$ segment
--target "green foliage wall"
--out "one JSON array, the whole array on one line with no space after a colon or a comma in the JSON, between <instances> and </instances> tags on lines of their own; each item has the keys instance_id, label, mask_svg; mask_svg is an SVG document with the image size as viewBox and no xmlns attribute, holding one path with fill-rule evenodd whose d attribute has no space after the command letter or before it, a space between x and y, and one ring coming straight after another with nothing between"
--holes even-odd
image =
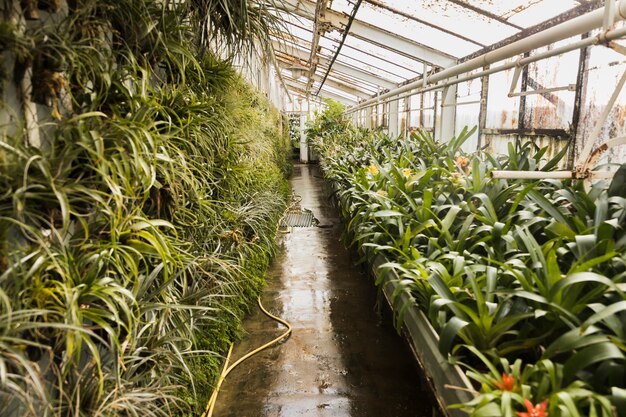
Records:
<instances>
[{"instance_id":1,"label":"green foliage wall","mask_svg":"<svg viewBox=\"0 0 626 417\"><path fill-rule=\"evenodd\" d=\"M286 204L289 142L283 118L267 99L238 76L229 63L217 60L195 30L211 16L198 16L198 2L76 0L68 3L46 2L48 10L20 9L18 2L5 2L4 19L0 24L0 53L5 63L12 62L11 74L5 74L2 113L11 113L6 97L32 76L34 107L40 115L38 127L29 126L19 108L1 129L0 159L0 409L9 416L93 416L199 414L210 394L223 352L238 333L242 314L263 286L265 272L274 250L275 226ZM23 21L23 17L35 19L34 11L52 16L43 23ZM33 142L35 129L41 140Z\"/></svg>"}]
</instances>

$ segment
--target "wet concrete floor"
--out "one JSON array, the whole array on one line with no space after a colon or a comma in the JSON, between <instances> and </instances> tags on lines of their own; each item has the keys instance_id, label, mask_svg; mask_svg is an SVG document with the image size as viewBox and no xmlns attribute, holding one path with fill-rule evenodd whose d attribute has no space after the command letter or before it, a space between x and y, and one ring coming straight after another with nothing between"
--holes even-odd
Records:
<instances>
[{"instance_id":1,"label":"wet concrete floor","mask_svg":"<svg viewBox=\"0 0 626 417\"><path fill-rule=\"evenodd\" d=\"M232 371L222 386L213 417L255 417L259 416L286 417L304 416L335 417L431 417L433 413L429 391L421 381L416 365L409 348L392 326L390 316L377 313L377 294L371 279L354 265L354 256L339 243L340 227L337 210L329 203L317 165L296 165L291 183L294 192L302 197L301 207L312 210L321 227L295 228L281 238L281 248L268 274L268 285L261 300L268 310L290 322L294 331L289 339L251 358ZM283 327L254 308L244 324L247 333L234 349L231 362L283 332Z\"/></svg>"}]
</instances>

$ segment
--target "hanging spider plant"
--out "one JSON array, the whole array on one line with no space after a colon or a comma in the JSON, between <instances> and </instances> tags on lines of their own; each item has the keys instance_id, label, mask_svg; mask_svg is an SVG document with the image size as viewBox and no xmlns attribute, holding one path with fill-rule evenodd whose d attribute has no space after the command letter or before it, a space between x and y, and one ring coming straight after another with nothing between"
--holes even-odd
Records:
<instances>
[{"instance_id":1,"label":"hanging spider plant","mask_svg":"<svg viewBox=\"0 0 626 417\"><path fill-rule=\"evenodd\" d=\"M223 58L237 57L248 57L260 53L269 57L273 56L272 44L270 34L282 31L283 21L278 14L281 4L281 0L249 0L245 1L229 0L189 0L188 6L193 18L194 25L200 33L199 46L203 49L209 48L220 53Z\"/></svg>"}]
</instances>

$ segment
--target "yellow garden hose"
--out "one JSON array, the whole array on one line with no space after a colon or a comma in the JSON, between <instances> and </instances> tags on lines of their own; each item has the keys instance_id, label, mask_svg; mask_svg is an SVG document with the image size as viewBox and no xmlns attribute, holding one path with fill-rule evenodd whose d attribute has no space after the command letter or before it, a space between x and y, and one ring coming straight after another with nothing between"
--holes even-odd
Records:
<instances>
[{"instance_id":1,"label":"yellow garden hose","mask_svg":"<svg viewBox=\"0 0 626 417\"><path fill-rule=\"evenodd\" d=\"M259 297L258 297L257 301L260 308L266 315L274 320L279 322L284 325L287 329L284 333L267 343L259 347L248 353L229 366L229 362L233 347L232 342L226 358L225 363L214 390L201 417L211 417L217 398L220 388L227 375L237 366L247 359L277 343L291 334L292 328L288 322L280 318L273 315L264 308Z\"/></svg>"}]
</instances>

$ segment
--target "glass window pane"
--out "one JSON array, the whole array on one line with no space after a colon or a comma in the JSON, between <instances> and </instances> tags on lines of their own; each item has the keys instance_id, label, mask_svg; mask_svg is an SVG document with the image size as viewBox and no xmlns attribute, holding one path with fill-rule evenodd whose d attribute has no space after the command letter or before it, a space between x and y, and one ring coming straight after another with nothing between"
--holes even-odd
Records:
<instances>
[{"instance_id":1,"label":"glass window pane","mask_svg":"<svg viewBox=\"0 0 626 417\"><path fill-rule=\"evenodd\" d=\"M489 76L489 80L487 106L486 128L491 129L516 129L518 126L519 110L519 97L508 97L508 93L513 79L514 69L503 71ZM519 81L515 91L519 91L520 82Z\"/></svg>"},{"instance_id":2,"label":"glass window pane","mask_svg":"<svg viewBox=\"0 0 626 417\"><path fill-rule=\"evenodd\" d=\"M412 40L455 57L462 57L475 51L480 48L476 45L422 24L400 16L391 12L366 3L362 3L357 14L357 19L410 40ZM353 6L344 0L333 3L333 9L342 12L349 14L352 12Z\"/></svg>"},{"instance_id":3,"label":"glass window pane","mask_svg":"<svg viewBox=\"0 0 626 417\"><path fill-rule=\"evenodd\" d=\"M367 53L373 55L411 71L416 76L422 73L423 69L423 64L419 61L394 52L360 39L358 39L352 36L348 36L343 46L357 49Z\"/></svg>"},{"instance_id":4,"label":"glass window pane","mask_svg":"<svg viewBox=\"0 0 626 417\"><path fill-rule=\"evenodd\" d=\"M543 129L568 129L572 121L575 93L574 91L565 90L531 95L526 97L525 113L524 118L526 128ZM528 66L528 83L527 90L545 89L570 86L575 89L578 70L580 51L572 51L572 52L533 63ZM572 41L568 40L550 46L550 49ZM549 48L538 49L537 52L541 52Z\"/></svg>"},{"instance_id":5,"label":"glass window pane","mask_svg":"<svg viewBox=\"0 0 626 417\"><path fill-rule=\"evenodd\" d=\"M579 2L568 0L545 0L537 2L526 0L522 5L506 14L505 15L511 23L519 25L523 27L527 27L538 24L551 18L567 11L579 5Z\"/></svg>"},{"instance_id":6,"label":"glass window pane","mask_svg":"<svg viewBox=\"0 0 626 417\"><path fill-rule=\"evenodd\" d=\"M400 80L404 80L413 78L418 75L413 72L386 61L353 48L347 47L344 45L340 52L339 58L344 61L347 59L352 59L363 63L367 63L369 66L378 68L389 75L397 77ZM332 57L335 53L337 46L335 43L325 38L320 38L320 44L323 48L321 52L325 55Z\"/></svg>"},{"instance_id":7,"label":"glass window pane","mask_svg":"<svg viewBox=\"0 0 626 417\"><path fill-rule=\"evenodd\" d=\"M432 24L483 44L488 45L515 34L517 29L491 18L478 13L461 5L446 1L440 2L411 1L399 0L378 0L377 3L404 13L418 19Z\"/></svg>"}]
</instances>

